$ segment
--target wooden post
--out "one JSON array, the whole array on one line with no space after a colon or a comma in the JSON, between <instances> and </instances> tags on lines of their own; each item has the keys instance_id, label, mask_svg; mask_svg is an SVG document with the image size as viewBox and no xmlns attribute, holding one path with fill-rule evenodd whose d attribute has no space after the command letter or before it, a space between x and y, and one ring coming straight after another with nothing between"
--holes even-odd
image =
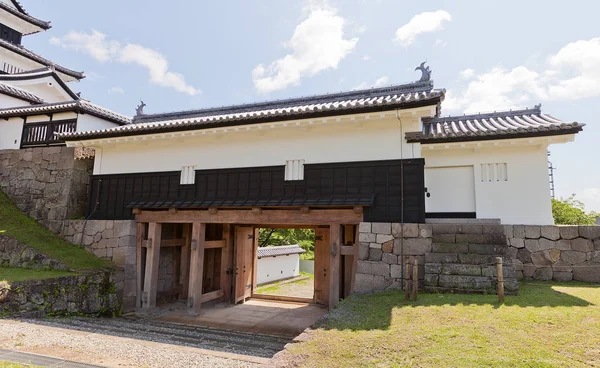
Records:
<instances>
[{"instance_id":1,"label":"wooden post","mask_svg":"<svg viewBox=\"0 0 600 368\"><path fill-rule=\"evenodd\" d=\"M188 298L189 282L190 250L190 243L191 239L190 235L190 224L185 223L187 224L183 224L183 238L184 240L182 248L181 246L180 277L180 282L179 282L182 286L182 292L180 296L184 300Z\"/></svg>"},{"instance_id":2,"label":"wooden post","mask_svg":"<svg viewBox=\"0 0 600 368\"><path fill-rule=\"evenodd\" d=\"M350 293L354 292L356 273L357 268L358 264L359 250L359 225L355 225L354 242L354 253L352 265L352 268Z\"/></svg>"},{"instance_id":3,"label":"wooden post","mask_svg":"<svg viewBox=\"0 0 600 368\"><path fill-rule=\"evenodd\" d=\"M232 238L233 227L229 224L223 224L223 239L226 245L221 249L222 254L221 261L221 290L223 290L223 299L228 302L231 302L232 276L233 263L232 254L232 244L233 236Z\"/></svg>"},{"instance_id":4,"label":"wooden post","mask_svg":"<svg viewBox=\"0 0 600 368\"><path fill-rule=\"evenodd\" d=\"M504 288L503 267L503 261L502 257L497 257L496 259L497 273L497 285L498 299L500 303L504 303Z\"/></svg>"},{"instance_id":5,"label":"wooden post","mask_svg":"<svg viewBox=\"0 0 600 368\"><path fill-rule=\"evenodd\" d=\"M330 224L330 249L329 256L330 264L329 287L329 299L328 306L329 310L333 309L340 299L340 274L341 254L340 256L341 248L341 228L340 224Z\"/></svg>"},{"instance_id":6,"label":"wooden post","mask_svg":"<svg viewBox=\"0 0 600 368\"><path fill-rule=\"evenodd\" d=\"M257 282L258 260L258 251L259 233L260 229L257 227L258 228L254 228L254 232L252 252L252 288L252 295L257 289Z\"/></svg>"},{"instance_id":7,"label":"wooden post","mask_svg":"<svg viewBox=\"0 0 600 368\"><path fill-rule=\"evenodd\" d=\"M407 258L405 261L405 268L404 272L405 280L405 300L409 300L411 296L411 264L410 262Z\"/></svg>"},{"instance_id":8,"label":"wooden post","mask_svg":"<svg viewBox=\"0 0 600 368\"><path fill-rule=\"evenodd\" d=\"M141 309L142 305L143 279L144 266L143 261L144 261L143 254L146 250L143 246L143 243L145 239L145 223L137 223L136 242L136 279L137 283L136 296L136 307Z\"/></svg>"},{"instance_id":9,"label":"wooden post","mask_svg":"<svg viewBox=\"0 0 600 368\"><path fill-rule=\"evenodd\" d=\"M160 249L162 230L162 223L151 222L149 223L148 240L148 244L146 256L146 262L144 282L144 299L142 305L143 308L151 308L156 307L158 280L158 273Z\"/></svg>"},{"instance_id":10,"label":"wooden post","mask_svg":"<svg viewBox=\"0 0 600 368\"><path fill-rule=\"evenodd\" d=\"M418 261L415 257L413 269L413 283L412 298L415 302L417 300L418 286L419 277L418 276Z\"/></svg>"},{"instance_id":11,"label":"wooden post","mask_svg":"<svg viewBox=\"0 0 600 368\"><path fill-rule=\"evenodd\" d=\"M188 307L188 314L193 315L199 315L201 304L203 275L205 241L206 235L206 224L202 223L194 222L192 226L191 246L190 257L190 265Z\"/></svg>"}]
</instances>

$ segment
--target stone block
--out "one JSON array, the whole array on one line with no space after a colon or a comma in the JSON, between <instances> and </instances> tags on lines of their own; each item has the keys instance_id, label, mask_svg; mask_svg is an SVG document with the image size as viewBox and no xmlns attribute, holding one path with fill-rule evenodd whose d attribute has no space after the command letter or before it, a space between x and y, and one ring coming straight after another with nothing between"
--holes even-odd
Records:
<instances>
[{"instance_id":1,"label":"stone block","mask_svg":"<svg viewBox=\"0 0 600 368\"><path fill-rule=\"evenodd\" d=\"M425 256L425 262L428 263L457 263L458 261L458 255L455 253L426 253Z\"/></svg>"},{"instance_id":2,"label":"stone block","mask_svg":"<svg viewBox=\"0 0 600 368\"><path fill-rule=\"evenodd\" d=\"M431 225L427 224L419 224L419 236L423 238L431 238L433 234Z\"/></svg>"},{"instance_id":3,"label":"stone block","mask_svg":"<svg viewBox=\"0 0 600 368\"><path fill-rule=\"evenodd\" d=\"M373 222L372 225L372 232L376 234L391 234L391 223Z\"/></svg>"},{"instance_id":4,"label":"stone block","mask_svg":"<svg viewBox=\"0 0 600 368\"><path fill-rule=\"evenodd\" d=\"M516 274L516 279L519 280L523 280L524 278L524 276L522 270L520 270L515 272Z\"/></svg>"},{"instance_id":5,"label":"stone block","mask_svg":"<svg viewBox=\"0 0 600 368\"><path fill-rule=\"evenodd\" d=\"M372 261L381 261L383 252L381 251L383 250L379 249L370 248L369 253L369 260Z\"/></svg>"},{"instance_id":6,"label":"stone block","mask_svg":"<svg viewBox=\"0 0 600 368\"><path fill-rule=\"evenodd\" d=\"M378 291L383 291L387 287L384 276L376 276L369 274L361 274L357 273L355 277L355 291L359 293L373 292Z\"/></svg>"},{"instance_id":7,"label":"stone block","mask_svg":"<svg viewBox=\"0 0 600 368\"><path fill-rule=\"evenodd\" d=\"M136 230L137 232L135 221L123 220L117 220L119 221L114 221L114 231L115 237L132 236L136 236Z\"/></svg>"},{"instance_id":8,"label":"stone block","mask_svg":"<svg viewBox=\"0 0 600 368\"><path fill-rule=\"evenodd\" d=\"M374 249L382 249L382 244L376 243L369 243L369 248Z\"/></svg>"},{"instance_id":9,"label":"stone block","mask_svg":"<svg viewBox=\"0 0 600 368\"><path fill-rule=\"evenodd\" d=\"M460 226L461 225L453 224L445 224L442 223L438 224L431 224L432 228L432 231L433 235L442 234L455 234L459 232Z\"/></svg>"},{"instance_id":10,"label":"stone block","mask_svg":"<svg viewBox=\"0 0 600 368\"><path fill-rule=\"evenodd\" d=\"M445 275L444 275L439 275L439 286L448 288L469 289L487 289L492 288L492 284L490 278L486 277L476 276Z\"/></svg>"},{"instance_id":11,"label":"stone block","mask_svg":"<svg viewBox=\"0 0 600 368\"><path fill-rule=\"evenodd\" d=\"M525 239L524 241L525 245L525 249L527 249L531 253L540 251L542 250L539 241L539 239Z\"/></svg>"},{"instance_id":12,"label":"stone block","mask_svg":"<svg viewBox=\"0 0 600 368\"><path fill-rule=\"evenodd\" d=\"M600 237L600 226L580 226L578 230L579 234L579 236L590 240L599 239Z\"/></svg>"},{"instance_id":13,"label":"stone block","mask_svg":"<svg viewBox=\"0 0 600 368\"><path fill-rule=\"evenodd\" d=\"M530 239L536 239L540 238L541 234L541 227L537 225L525 225L525 238Z\"/></svg>"},{"instance_id":14,"label":"stone block","mask_svg":"<svg viewBox=\"0 0 600 368\"><path fill-rule=\"evenodd\" d=\"M105 241L105 246L108 248L114 248L119 247L119 239L115 238L111 238L113 239L103 239L104 243Z\"/></svg>"},{"instance_id":15,"label":"stone block","mask_svg":"<svg viewBox=\"0 0 600 368\"><path fill-rule=\"evenodd\" d=\"M371 233L371 223L369 222L361 222L359 225L359 233Z\"/></svg>"},{"instance_id":16,"label":"stone block","mask_svg":"<svg viewBox=\"0 0 600 368\"><path fill-rule=\"evenodd\" d=\"M561 239L555 242L555 247L560 250L571 250L571 240L563 239Z\"/></svg>"},{"instance_id":17,"label":"stone block","mask_svg":"<svg viewBox=\"0 0 600 368\"><path fill-rule=\"evenodd\" d=\"M382 262L393 265L398 263L398 256L395 255L390 253L385 253L384 251L381 258Z\"/></svg>"},{"instance_id":18,"label":"stone block","mask_svg":"<svg viewBox=\"0 0 600 368\"><path fill-rule=\"evenodd\" d=\"M516 248L524 248L525 246L524 239L520 238L510 238L509 241L510 245Z\"/></svg>"},{"instance_id":19,"label":"stone block","mask_svg":"<svg viewBox=\"0 0 600 368\"><path fill-rule=\"evenodd\" d=\"M462 224L458 230L459 233L466 234L482 234L483 232L483 225L473 224Z\"/></svg>"},{"instance_id":20,"label":"stone block","mask_svg":"<svg viewBox=\"0 0 600 368\"><path fill-rule=\"evenodd\" d=\"M551 281L553 277L553 273L552 268L548 267L544 267L542 268L538 268L535 272L533 276L534 279L536 280Z\"/></svg>"},{"instance_id":21,"label":"stone block","mask_svg":"<svg viewBox=\"0 0 600 368\"><path fill-rule=\"evenodd\" d=\"M404 239L398 239L394 240L394 246L393 253L397 255L403 254L406 255L423 255L427 253L431 252L432 244L430 238L406 238Z\"/></svg>"},{"instance_id":22,"label":"stone block","mask_svg":"<svg viewBox=\"0 0 600 368\"><path fill-rule=\"evenodd\" d=\"M526 237L525 234L525 226L523 225L513 225L513 236L516 238L520 238L524 239Z\"/></svg>"},{"instance_id":23,"label":"stone block","mask_svg":"<svg viewBox=\"0 0 600 368\"><path fill-rule=\"evenodd\" d=\"M558 272L572 272L573 268L573 266L569 263L565 261L561 260L558 261L552 265L552 268L555 273Z\"/></svg>"},{"instance_id":24,"label":"stone block","mask_svg":"<svg viewBox=\"0 0 600 368\"><path fill-rule=\"evenodd\" d=\"M565 282L572 281L573 279L573 273L571 272L565 272L557 271L553 271L553 279L560 282Z\"/></svg>"},{"instance_id":25,"label":"stone block","mask_svg":"<svg viewBox=\"0 0 600 368\"><path fill-rule=\"evenodd\" d=\"M387 253L391 253L393 250L393 243L395 243L391 240L389 241L388 241L383 244L382 243L382 248L383 252Z\"/></svg>"},{"instance_id":26,"label":"stone block","mask_svg":"<svg viewBox=\"0 0 600 368\"><path fill-rule=\"evenodd\" d=\"M114 262L116 266L121 267L125 265L127 260L127 248L114 248L112 254L112 258L113 264Z\"/></svg>"},{"instance_id":27,"label":"stone block","mask_svg":"<svg viewBox=\"0 0 600 368\"><path fill-rule=\"evenodd\" d=\"M425 274L437 274L441 273L442 265L441 263L425 263Z\"/></svg>"},{"instance_id":28,"label":"stone block","mask_svg":"<svg viewBox=\"0 0 600 368\"><path fill-rule=\"evenodd\" d=\"M483 255L503 255L507 253L508 247L503 245L483 244L469 244L469 253Z\"/></svg>"},{"instance_id":29,"label":"stone block","mask_svg":"<svg viewBox=\"0 0 600 368\"><path fill-rule=\"evenodd\" d=\"M588 252L586 255L588 261L592 261L594 263L600 263L600 251L591 251L593 252Z\"/></svg>"},{"instance_id":30,"label":"stone block","mask_svg":"<svg viewBox=\"0 0 600 368\"><path fill-rule=\"evenodd\" d=\"M531 264L524 264L523 267L523 273L524 277L529 279L532 278L535 273L537 269L537 268L535 265Z\"/></svg>"},{"instance_id":31,"label":"stone block","mask_svg":"<svg viewBox=\"0 0 600 368\"><path fill-rule=\"evenodd\" d=\"M376 236L376 240L375 242L382 244L391 240L394 240L394 238L392 235L382 234L377 234Z\"/></svg>"},{"instance_id":32,"label":"stone block","mask_svg":"<svg viewBox=\"0 0 600 368\"><path fill-rule=\"evenodd\" d=\"M439 278L438 274L427 274L426 272L425 277L424 281L425 285L426 286L438 286L438 278Z\"/></svg>"},{"instance_id":33,"label":"stone block","mask_svg":"<svg viewBox=\"0 0 600 368\"><path fill-rule=\"evenodd\" d=\"M375 242L376 240L376 234L370 233L361 233L363 232L359 233L359 241L362 242L368 243Z\"/></svg>"},{"instance_id":34,"label":"stone block","mask_svg":"<svg viewBox=\"0 0 600 368\"><path fill-rule=\"evenodd\" d=\"M408 223L402 224L396 223L392 225L392 234L396 237L403 237L408 238L419 237L419 224Z\"/></svg>"},{"instance_id":35,"label":"stone block","mask_svg":"<svg viewBox=\"0 0 600 368\"><path fill-rule=\"evenodd\" d=\"M512 259L512 264L515 270L520 271L522 271L523 267L523 262L517 259Z\"/></svg>"},{"instance_id":36,"label":"stone block","mask_svg":"<svg viewBox=\"0 0 600 368\"><path fill-rule=\"evenodd\" d=\"M595 250L599 250L600 252L600 239L594 241L594 246Z\"/></svg>"},{"instance_id":37,"label":"stone block","mask_svg":"<svg viewBox=\"0 0 600 368\"><path fill-rule=\"evenodd\" d=\"M541 237L551 240L556 240L560 239L560 230L558 226L550 225L546 225L548 226L541 226Z\"/></svg>"},{"instance_id":38,"label":"stone block","mask_svg":"<svg viewBox=\"0 0 600 368\"><path fill-rule=\"evenodd\" d=\"M382 262L372 261L359 261L357 267L357 273L367 274L381 276L390 277L390 265L386 264Z\"/></svg>"},{"instance_id":39,"label":"stone block","mask_svg":"<svg viewBox=\"0 0 600 368\"><path fill-rule=\"evenodd\" d=\"M561 254L561 260L573 265L581 263L585 261L586 261L586 254L581 252L573 251L568 250L570 251L562 251Z\"/></svg>"},{"instance_id":40,"label":"stone block","mask_svg":"<svg viewBox=\"0 0 600 368\"><path fill-rule=\"evenodd\" d=\"M431 237L433 238L433 242L438 243L455 243L456 241L456 235L454 234L435 234Z\"/></svg>"},{"instance_id":41,"label":"stone block","mask_svg":"<svg viewBox=\"0 0 600 368\"><path fill-rule=\"evenodd\" d=\"M403 266L399 264L394 264L390 265L390 273L392 278L400 279L404 277L402 271L403 273Z\"/></svg>"},{"instance_id":42,"label":"stone block","mask_svg":"<svg viewBox=\"0 0 600 368\"><path fill-rule=\"evenodd\" d=\"M600 281L600 264L595 264L588 261L581 264L573 267L573 279L579 281L599 283Z\"/></svg>"},{"instance_id":43,"label":"stone block","mask_svg":"<svg viewBox=\"0 0 600 368\"><path fill-rule=\"evenodd\" d=\"M358 259L361 260L365 260L368 258L369 252L369 244L367 243L359 243L358 255Z\"/></svg>"},{"instance_id":44,"label":"stone block","mask_svg":"<svg viewBox=\"0 0 600 368\"><path fill-rule=\"evenodd\" d=\"M114 238L114 233L113 229L107 229L102 232L102 238L107 239L109 239Z\"/></svg>"},{"instance_id":45,"label":"stone block","mask_svg":"<svg viewBox=\"0 0 600 368\"><path fill-rule=\"evenodd\" d=\"M560 258L561 251L557 249L550 249L548 250L549 256L550 258L553 263L557 262Z\"/></svg>"},{"instance_id":46,"label":"stone block","mask_svg":"<svg viewBox=\"0 0 600 368\"><path fill-rule=\"evenodd\" d=\"M576 251L585 252L589 252L594 250L594 246L592 241L588 239L582 238L576 238L572 240L571 241L571 246L572 250Z\"/></svg>"},{"instance_id":47,"label":"stone block","mask_svg":"<svg viewBox=\"0 0 600 368\"><path fill-rule=\"evenodd\" d=\"M553 248L557 248L556 241L550 240L544 238L540 238L539 240L539 244L540 250L548 250Z\"/></svg>"},{"instance_id":48,"label":"stone block","mask_svg":"<svg viewBox=\"0 0 600 368\"><path fill-rule=\"evenodd\" d=\"M552 265L553 263L547 250L532 253L531 254L532 263L538 268L543 267L548 267Z\"/></svg>"},{"instance_id":49,"label":"stone block","mask_svg":"<svg viewBox=\"0 0 600 368\"><path fill-rule=\"evenodd\" d=\"M440 274L449 275L456 275L477 276L481 276L481 266L477 265L459 264L453 264L447 263L441 265L441 270Z\"/></svg>"},{"instance_id":50,"label":"stone block","mask_svg":"<svg viewBox=\"0 0 600 368\"><path fill-rule=\"evenodd\" d=\"M434 243L432 246L432 252L437 253L468 253L469 249L469 245L468 244L446 243Z\"/></svg>"},{"instance_id":51,"label":"stone block","mask_svg":"<svg viewBox=\"0 0 600 368\"><path fill-rule=\"evenodd\" d=\"M562 239L573 239L578 237L579 235L578 226L561 226L559 227L560 231L560 234Z\"/></svg>"},{"instance_id":52,"label":"stone block","mask_svg":"<svg viewBox=\"0 0 600 368\"><path fill-rule=\"evenodd\" d=\"M456 234L456 243L468 243L485 244L489 244L491 239L489 238L491 238L489 234Z\"/></svg>"},{"instance_id":53,"label":"stone block","mask_svg":"<svg viewBox=\"0 0 600 368\"><path fill-rule=\"evenodd\" d=\"M508 238L513 238L514 236L513 225L503 225L504 229L504 236Z\"/></svg>"}]
</instances>

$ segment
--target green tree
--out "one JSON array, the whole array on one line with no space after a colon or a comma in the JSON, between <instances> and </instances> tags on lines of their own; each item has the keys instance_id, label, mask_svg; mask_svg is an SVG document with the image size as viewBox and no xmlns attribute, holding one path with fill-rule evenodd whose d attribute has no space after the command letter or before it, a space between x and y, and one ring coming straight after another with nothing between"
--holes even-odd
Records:
<instances>
[{"instance_id":1,"label":"green tree","mask_svg":"<svg viewBox=\"0 0 600 368\"><path fill-rule=\"evenodd\" d=\"M313 229L298 229L294 228L290 229L277 229L261 228L259 232L259 247L286 245L298 244L307 252L301 255L302 259L314 259L314 249L315 233Z\"/></svg>"},{"instance_id":2,"label":"green tree","mask_svg":"<svg viewBox=\"0 0 600 368\"><path fill-rule=\"evenodd\" d=\"M569 197L570 198L557 200L558 199L552 199L552 211L555 224L562 225L591 225L595 224L596 218L600 215L592 211L587 213L583 203L575 198L575 193Z\"/></svg>"}]
</instances>

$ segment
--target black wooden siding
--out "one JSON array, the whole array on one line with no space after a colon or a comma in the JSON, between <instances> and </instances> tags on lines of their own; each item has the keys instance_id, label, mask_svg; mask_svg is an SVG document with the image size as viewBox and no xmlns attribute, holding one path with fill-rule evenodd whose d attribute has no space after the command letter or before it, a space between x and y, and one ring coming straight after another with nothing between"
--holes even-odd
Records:
<instances>
[{"instance_id":1,"label":"black wooden siding","mask_svg":"<svg viewBox=\"0 0 600 368\"><path fill-rule=\"evenodd\" d=\"M3 24L0 24L0 38L1 38L12 43L16 45L20 45L21 43L22 38L22 34L14 29Z\"/></svg>"},{"instance_id":2,"label":"black wooden siding","mask_svg":"<svg viewBox=\"0 0 600 368\"><path fill-rule=\"evenodd\" d=\"M400 222L403 216L405 222L425 222L424 171L424 159L403 160L396 160L305 165L304 181L284 181L285 166L207 170L196 170L195 185L180 185L180 171L133 174L97 175L91 177L88 217L95 219L132 219L131 207L160 209L166 208L249 207L255 206L272 207L309 206L316 207L342 207L365 204L364 221L383 222ZM404 212L402 216L402 204L401 173L404 169Z\"/></svg>"}]
</instances>

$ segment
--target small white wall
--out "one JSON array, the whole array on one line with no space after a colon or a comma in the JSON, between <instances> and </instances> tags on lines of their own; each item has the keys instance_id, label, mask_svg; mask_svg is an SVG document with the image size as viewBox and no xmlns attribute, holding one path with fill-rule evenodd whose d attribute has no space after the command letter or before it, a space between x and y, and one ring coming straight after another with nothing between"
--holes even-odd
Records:
<instances>
[{"instance_id":1,"label":"small white wall","mask_svg":"<svg viewBox=\"0 0 600 368\"><path fill-rule=\"evenodd\" d=\"M19 149L21 141L23 126L23 120L20 118L11 118L7 121L0 119L0 150L7 149Z\"/></svg>"},{"instance_id":2,"label":"small white wall","mask_svg":"<svg viewBox=\"0 0 600 368\"><path fill-rule=\"evenodd\" d=\"M53 77L48 76L43 78L20 80L9 80L4 82L13 85L41 97L47 103L71 101L73 99Z\"/></svg>"},{"instance_id":3,"label":"small white wall","mask_svg":"<svg viewBox=\"0 0 600 368\"><path fill-rule=\"evenodd\" d=\"M426 169L443 167L447 168L473 166L473 176L476 218L500 218L503 224L553 224L547 157L547 144L508 147L497 147L470 149L443 149L432 151L426 149L422 151L425 161ZM481 164L506 163L508 180L489 182L481 180ZM444 196L453 196L453 186L447 186L445 194L433 193L426 204L426 212L433 212L429 210L446 205L438 201L445 201Z\"/></svg>"},{"instance_id":4,"label":"small white wall","mask_svg":"<svg viewBox=\"0 0 600 368\"><path fill-rule=\"evenodd\" d=\"M96 117L89 114L79 114L77 125L77 131L81 131L100 130L112 128L119 126L118 124Z\"/></svg>"},{"instance_id":5,"label":"small white wall","mask_svg":"<svg viewBox=\"0 0 600 368\"><path fill-rule=\"evenodd\" d=\"M289 278L299 275L299 254L292 254L290 255L284 255L280 256L259 258L257 264L257 284L261 284Z\"/></svg>"},{"instance_id":6,"label":"small white wall","mask_svg":"<svg viewBox=\"0 0 600 368\"><path fill-rule=\"evenodd\" d=\"M231 128L229 132L214 134L209 131L205 135L161 138L159 134L147 140L132 140L127 142L111 143L100 142L88 145L96 149L96 163L93 174L141 173L145 172L178 171L184 166L196 166L197 170L228 168L271 166L285 165L287 160L305 160L305 164L417 158L421 156L421 144L408 144L403 137L405 132L421 130L420 119L418 115L402 118L402 129L394 114L388 114L384 119L372 117L357 116L355 121L334 122L326 125L318 124L309 127L296 125L291 121L288 127L271 128L266 124L264 129L247 131L245 127Z\"/></svg>"},{"instance_id":7,"label":"small white wall","mask_svg":"<svg viewBox=\"0 0 600 368\"><path fill-rule=\"evenodd\" d=\"M0 108L6 108L20 106L26 106L30 105L30 102L13 97L2 94L0 94Z\"/></svg>"}]
</instances>

